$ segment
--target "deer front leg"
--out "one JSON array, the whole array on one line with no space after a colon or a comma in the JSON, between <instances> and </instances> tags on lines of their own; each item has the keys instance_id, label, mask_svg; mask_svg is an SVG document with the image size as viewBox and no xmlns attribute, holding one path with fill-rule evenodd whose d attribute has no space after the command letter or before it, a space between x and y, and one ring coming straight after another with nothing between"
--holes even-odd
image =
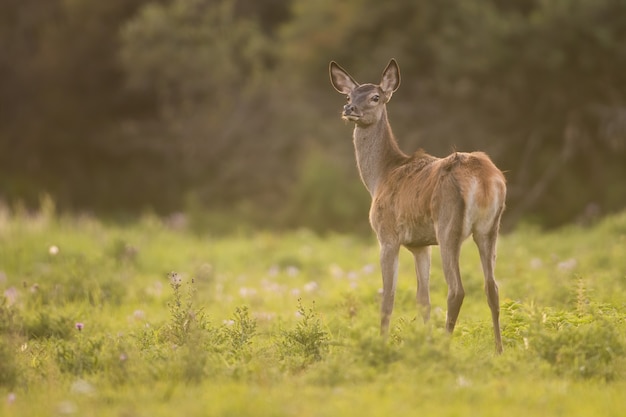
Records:
<instances>
[{"instance_id":1,"label":"deer front leg","mask_svg":"<svg viewBox=\"0 0 626 417\"><path fill-rule=\"evenodd\" d=\"M393 310L398 271L398 264L399 246L395 245L391 245L381 244L380 260L383 284L383 291L381 307L381 335L385 336L388 334L391 315Z\"/></svg>"}]
</instances>

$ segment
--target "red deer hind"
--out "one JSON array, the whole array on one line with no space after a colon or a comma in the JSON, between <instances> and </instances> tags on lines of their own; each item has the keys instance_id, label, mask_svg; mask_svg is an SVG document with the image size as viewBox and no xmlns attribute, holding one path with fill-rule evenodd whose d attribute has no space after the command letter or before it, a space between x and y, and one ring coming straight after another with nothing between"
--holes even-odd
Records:
<instances>
[{"instance_id":1,"label":"red deer hind","mask_svg":"<svg viewBox=\"0 0 626 417\"><path fill-rule=\"evenodd\" d=\"M504 175L491 161L487 155L481 152L464 153L456 152L444 158L437 158L420 151L412 155L401 152L388 121L386 106L401 82L398 64L392 59L384 71L380 84L360 84L335 62L330 63L330 78L334 89L347 96L348 103L343 107L342 118L355 123L353 139L359 173L372 198L369 219L380 245L380 260L383 283L383 292L381 310L381 334L387 335L393 307L397 280L399 248L403 246L413 253L418 284L416 299L425 322L430 318L429 278L430 270L430 245L440 245L443 270L448 287L446 329L451 333L454 329L464 297L459 265L460 249L463 241L471 235L478 248L485 280L485 290L492 317L496 352L502 353L502 345L499 321L499 301L498 288L494 274L496 249L500 220L505 205L506 185Z\"/></svg>"}]
</instances>

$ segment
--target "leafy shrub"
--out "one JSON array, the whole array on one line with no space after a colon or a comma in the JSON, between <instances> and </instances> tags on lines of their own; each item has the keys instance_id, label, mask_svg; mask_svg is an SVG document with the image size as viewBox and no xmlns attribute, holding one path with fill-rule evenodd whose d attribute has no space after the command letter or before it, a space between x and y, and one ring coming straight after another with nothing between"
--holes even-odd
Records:
<instances>
[{"instance_id":1,"label":"leafy shrub","mask_svg":"<svg viewBox=\"0 0 626 417\"><path fill-rule=\"evenodd\" d=\"M594 303L588 297L587 288L582 278L578 278L573 292L572 303L574 308L570 310L556 310L545 307L539 314L531 310L526 316L527 324L520 317L517 321L522 324L517 327L526 333L525 344L553 367L558 374L582 378L598 378L610 381L620 374L620 363L626 350L626 341L620 331L624 321L623 316L615 309ZM510 304L508 311L515 311ZM510 318L516 318L515 313Z\"/></svg>"},{"instance_id":2,"label":"leafy shrub","mask_svg":"<svg viewBox=\"0 0 626 417\"><path fill-rule=\"evenodd\" d=\"M280 343L280 348L281 358L287 362L294 361L292 364L295 368L303 368L312 363L320 360L327 351L329 346L329 334L322 327L321 321L313 308L305 308L302 304L301 298L298 301L298 312L300 319L297 323L294 329L283 331Z\"/></svg>"},{"instance_id":3,"label":"leafy shrub","mask_svg":"<svg viewBox=\"0 0 626 417\"><path fill-rule=\"evenodd\" d=\"M540 308L533 304L527 305L513 301L503 303L502 307L504 327L502 332L504 344L512 347L523 344L524 349L535 354L550 365L559 375L581 378L598 378L608 380L613 379L620 374L620 368L624 363L624 353L626 353L626 339L620 331L624 322L624 316L616 308L592 302L587 285L582 277L577 277L575 283L571 283L568 299L570 308L556 309L548 307Z\"/></svg>"},{"instance_id":4,"label":"leafy shrub","mask_svg":"<svg viewBox=\"0 0 626 417\"><path fill-rule=\"evenodd\" d=\"M248 308L244 306L245 307L237 307L233 319L228 322L222 329L224 335L228 345L228 350L231 355L236 356L241 356L245 354L251 343L253 338L256 334L256 329L257 325L256 320L250 317Z\"/></svg>"},{"instance_id":5,"label":"leafy shrub","mask_svg":"<svg viewBox=\"0 0 626 417\"><path fill-rule=\"evenodd\" d=\"M533 349L561 375L588 378L596 377L606 380L614 379L620 371L616 367L616 361L625 351L624 343L617 331L615 325L605 320L597 320L590 323L563 323L557 331L540 330L535 333L532 345Z\"/></svg>"},{"instance_id":6,"label":"leafy shrub","mask_svg":"<svg viewBox=\"0 0 626 417\"><path fill-rule=\"evenodd\" d=\"M373 336L363 338L358 341L358 353L362 358L362 359L368 366L379 370L381 369L385 369L391 364L400 361L402 358L402 353L396 346L391 344L386 340L377 335L371 335Z\"/></svg>"},{"instance_id":7,"label":"leafy shrub","mask_svg":"<svg viewBox=\"0 0 626 417\"><path fill-rule=\"evenodd\" d=\"M204 330L204 351L199 352L211 366L211 376L225 375L236 378L246 377L252 375L258 360L259 349L253 342L257 335L257 322L251 315L247 306L237 307L231 319L225 321L223 325L218 328L209 328Z\"/></svg>"},{"instance_id":8,"label":"leafy shrub","mask_svg":"<svg viewBox=\"0 0 626 417\"><path fill-rule=\"evenodd\" d=\"M570 299L571 309L539 308L533 304L527 305L513 301L503 303L502 307L504 327L502 332L504 343L512 347L523 344L524 349L536 354L540 359L548 363L558 375L580 378L597 378L607 380L615 379L623 370L626 341L624 334L619 332L624 322L624 315L612 307L595 303L589 299L587 286L580 276L573 287Z\"/></svg>"},{"instance_id":9,"label":"leafy shrub","mask_svg":"<svg viewBox=\"0 0 626 417\"><path fill-rule=\"evenodd\" d=\"M250 315L248 307L237 307L233 317L220 327L211 326L203 313L203 307L196 307L193 300L196 289L194 280L187 282L187 291L183 293L183 278L173 271L168 276L173 297L167 304L170 312L170 321L160 328L145 327L135 334L136 343L140 350L148 359L158 361L159 366L154 372L165 372L173 378L179 378L189 383L198 383L205 377L207 364L213 362L217 364L212 375L216 376L225 371L231 374L241 373L247 362L251 359L250 348L252 341L256 334L257 323Z\"/></svg>"},{"instance_id":10,"label":"leafy shrub","mask_svg":"<svg viewBox=\"0 0 626 417\"><path fill-rule=\"evenodd\" d=\"M535 313L532 306L527 306L519 302L513 301L508 301L501 304L501 311L503 318L502 334L503 344L509 347L513 347L518 345L527 339L529 330L531 325L531 320Z\"/></svg>"},{"instance_id":11,"label":"leafy shrub","mask_svg":"<svg viewBox=\"0 0 626 417\"><path fill-rule=\"evenodd\" d=\"M444 363L450 358L450 336L441 329L434 332L430 325L422 326L416 323L417 319L409 320L403 318L399 318L390 333L390 339L389 343L390 347L396 350L398 355L404 359L410 359L413 363L418 364L429 363L433 364Z\"/></svg>"}]
</instances>

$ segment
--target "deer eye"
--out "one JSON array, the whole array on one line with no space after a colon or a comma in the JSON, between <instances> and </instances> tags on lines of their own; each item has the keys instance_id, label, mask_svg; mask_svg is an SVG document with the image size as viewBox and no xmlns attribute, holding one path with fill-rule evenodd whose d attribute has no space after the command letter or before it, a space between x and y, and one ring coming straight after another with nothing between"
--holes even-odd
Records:
<instances>
[{"instance_id":1,"label":"deer eye","mask_svg":"<svg viewBox=\"0 0 626 417\"><path fill-rule=\"evenodd\" d=\"M379 95L375 95L371 97L371 101L375 102L375 103L379 102L380 98L380 96Z\"/></svg>"},{"instance_id":2,"label":"deer eye","mask_svg":"<svg viewBox=\"0 0 626 417\"><path fill-rule=\"evenodd\" d=\"M349 104L350 100L350 96L348 96L350 95L346 96L346 100Z\"/></svg>"}]
</instances>

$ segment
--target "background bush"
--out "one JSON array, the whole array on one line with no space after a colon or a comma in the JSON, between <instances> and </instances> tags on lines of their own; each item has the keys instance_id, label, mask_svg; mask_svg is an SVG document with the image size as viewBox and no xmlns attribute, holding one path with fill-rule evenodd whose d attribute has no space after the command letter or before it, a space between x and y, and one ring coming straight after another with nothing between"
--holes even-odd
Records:
<instances>
[{"instance_id":1,"label":"background bush","mask_svg":"<svg viewBox=\"0 0 626 417\"><path fill-rule=\"evenodd\" d=\"M360 81L377 81L386 62L394 56L401 64L403 83L390 106L392 124L403 148L410 152L421 146L439 156L454 150L486 150L507 174L509 184L508 225L524 218L546 225L589 220L625 206L626 110L626 55L623 44L626 28L626 3L620 0L412 1L387 3L371 0L332 1L278 0L112 0L105 3L52 0L12 0L0 5L0 107L0 198L33 207L42 191L50 193L61 211L88 211L115 217L134 216L148 209L163 214L184 210L190 197L217 220L213 223L230 230L245 222L257 227L304 226L324 230L367 228L364 199L353 159L350 130L338 117L343 101L328 84L327 64L336 59Z\"/></svg>"}]
</instances>

